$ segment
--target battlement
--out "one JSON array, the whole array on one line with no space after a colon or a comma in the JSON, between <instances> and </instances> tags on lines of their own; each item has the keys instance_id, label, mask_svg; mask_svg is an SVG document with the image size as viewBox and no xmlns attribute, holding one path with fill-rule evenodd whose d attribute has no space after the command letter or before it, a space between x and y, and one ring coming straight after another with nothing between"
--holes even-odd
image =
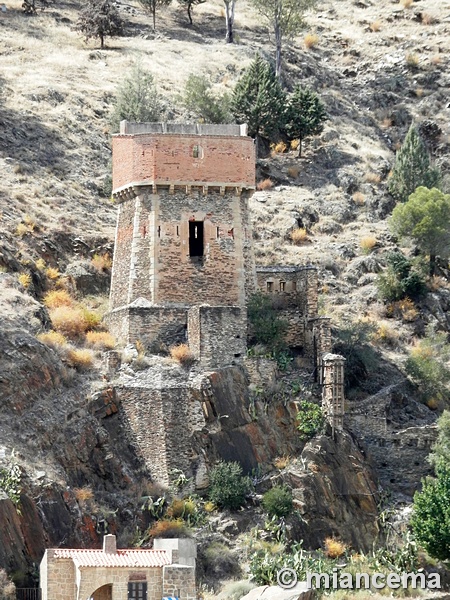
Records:
<instances>
[{"instance_id":1,"label":"battlement","mask_svg":"<svg viewBox=\"0 0 450 600\"><path fill-rule=\"evenodd\" d=\"M246 136L246 125L214 125L151 123L130 123L123 121L120 127L120 133L113 136L113 194L116 200L121 201L128 199L128 190L150 185L155 191L160 186L166 187L171 191L182 188L188 193L193 188L200 189L204 195L212 187L224 193L227 187L238 191L255 189L255 148L253 139Z\"/></svg>"}]
</instances>

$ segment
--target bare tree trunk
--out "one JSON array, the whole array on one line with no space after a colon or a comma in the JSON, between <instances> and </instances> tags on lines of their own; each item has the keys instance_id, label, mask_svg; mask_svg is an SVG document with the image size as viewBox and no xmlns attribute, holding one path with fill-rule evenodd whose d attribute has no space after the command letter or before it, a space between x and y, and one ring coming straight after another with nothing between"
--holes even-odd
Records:
<instances>
[{"instance_id":1,"label":"bare tree trunk","mask_svg":"<svg viewBox=\"0 0 450 600\"><path fill-rule=\"evenodd\" d=\"M101 49L105 48L104 47L104 36L101 32L100 37L101 45Z\"/></svg>"},{"instance_id":2,"label":"bare tree trunk","mask_svg":"<svg viewBox=\"0 0 450 600\"><path fill-rule=\"evenodd\" d=\"M193 23L191 11L192 11L192 5L189 1L187 11L190 24L192 25Z\"/></svg>"},{"instance_id":3,"label":"bare tree trunk","mask_svg":"<svg viewBox=\"0 0 450 600\"><path fill-rule=\"evenodd\" d=\"M276 22L274 29L276 45L276 66L275 70L277 78L280 80L281 79L282 47L282 36L280 27L278 22Z\"/></svg>"},{"instance_id":4,"label":"bare tree trunk","mask_svg":"<svg viewBox=\"0 0 450 600\"><path fill-rule=\"evenodd\" d=\"M156 31L156 0L153 0L152 5L152 9L153 25L153 29L155 33Z\"/></svg>"},{"instance_id":5,"label":"bare tree trunk","mask_svg":"<svg viewBox=\"0 0 450 600\"><path fill-rule=\"evenodd\" d=\"M233 43L233 32L234 18L235 4L236 0L224 0L225 9L226 27L226 43Z\"/></svg>"},{"instance_id":6,"label":"bare tree trunk","mask_svg":"<svg viewBox=\"0 0 450 600\"><path fill-rule=\"evenodd\" d=\"M436 255L434 254L430 254L429 269L429 274L431 277L435 274L436 264Z\"/></svg>"},{"instance_id":7,"label":"bare tree trunk","mask_svg":"<svg viewBox=\"0 0 450 600\"><path fill-rule=\"evenodd\" d=\"M298 154L298 158L301 158L302 156L302 138L299 138Z\"/></svg>"}]
</instances>

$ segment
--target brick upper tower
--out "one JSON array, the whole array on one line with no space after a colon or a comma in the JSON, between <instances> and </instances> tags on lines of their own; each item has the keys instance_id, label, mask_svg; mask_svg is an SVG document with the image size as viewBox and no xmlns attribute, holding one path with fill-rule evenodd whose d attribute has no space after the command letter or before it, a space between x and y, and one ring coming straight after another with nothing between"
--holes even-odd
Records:
<instances>
[{"instance_id":1,"label":"brick upper tower","mask_svg":"<svg viewBox=\"0 0 450 600\"><path fill-rule=\"evenodd\" d=\"M255 290L256 282L248 201L255 188L255 153L253 140L246 135L246 125L194 125L147 123L130 123L123 121L119 133L113 137L113 196L118 205L118 214L110 300L110 326L119 338L128 341L142 338L131 330L138 327L151 338L157 338L157 322L167 327L171 323L180 325L180 319L187 324L187 309L197 305L245 307L248 295ZM127 307L141 309L153 307L153 311L138 323L124 320L123 310Z\"/></svg>"}]
</instances>

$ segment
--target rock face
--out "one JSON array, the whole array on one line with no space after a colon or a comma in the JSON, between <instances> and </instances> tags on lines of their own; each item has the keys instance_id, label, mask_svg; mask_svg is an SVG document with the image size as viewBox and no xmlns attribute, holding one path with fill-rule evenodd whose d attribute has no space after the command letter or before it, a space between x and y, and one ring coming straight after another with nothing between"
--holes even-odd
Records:
<instances>
[{"instance_id":1,"label":"rock face","mask_svg":"<svg viewBox=\"0 0 450 600\"><path fill-rule=\"evenodd\" d=\"M286 474L283 478L293 488L294 502L301 514L303 521L296 526L294 534L297 539L303 539L308 546L314 548L320 547L326 537L333 535L342 539L356 549L367 551L371 546L377 534L377 488L374 474L367 465L363 453L349 434L342 432L336 432L334 440L330 434L318 436L309 442L304 448L299 461L288 467Z\"/></svg>"}]
</instances>

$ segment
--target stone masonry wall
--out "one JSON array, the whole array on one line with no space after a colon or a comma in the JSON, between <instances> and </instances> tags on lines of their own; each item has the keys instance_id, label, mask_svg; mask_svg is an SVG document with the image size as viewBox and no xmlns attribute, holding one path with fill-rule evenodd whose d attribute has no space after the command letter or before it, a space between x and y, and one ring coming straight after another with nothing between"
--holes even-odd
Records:
<instances>
[{"instance_id":1,"label":"stone masonry wall","mask_svg":"<svg viewBox=\"0 0 450 600\"><path fill-rule=\"evenodd\" d=\"M193 567L181 565L168 565L163 568L163 596L177 597L181 600L196 600L195 570Z\"/></svg>"},{"instance_id":2,"label":"stone masonry wall","mask_svg":"<svg viewBox=\"0 0 450 600\"><path fill-rule=\"evenodd\" d=\"M246 136L209 136L166 134L144 134L131 135L113 135L113 191L127 184L145 181L193 184L229 184L244 187L255 187L255 149L253 140Z\"/></svg>"},{"instance_id":3,"label":"stone masonry wall","mask_svg":"<svg viewBox=\"0 0 450 600\"><path fill-rule=\"evenodd\" d=\"M188 315L188 334L189 346L196 359L200 361L200 365L205 368L219 368L241 362L246 355L247 333L247 315L245 309L238 307L210 306L195 306L190 309Z\"/></svg>"},{"instance_id":4,"label":"stone masonry wall","mask_svg":"<svg viewBox=\"0 0 450 600\"><path fill-rule=\"evenodd\" d=\"M90 598L97 589L105 585L112 584L112 600L127 600L128 596L128 582L134 580L147 582L147 594L148 600L160 600L163 595L162 575L163 567L131 569L132 568L107 567L109 568L81 568L81 581L79 597L81 599Z\"/></svg>"},{"instance_id":5,"label":"stone masonry wall","mask_svg":"<svg viewBox=\"0 0 450 600\"><path fill-rule=\"evenodd\" d=\"M117 229L111 288L110 310L129 304L141 297L154 304L191 305L206 303L220 305L243 305L246 301L246 296L254 290L255 282L251 227L249 221L247 198L243 195L221 194L217 192L209 192L205 196L194 190L190 195L177 191L172 194L165 190L153 195L147 187L137 198L127 200L120 205ZM189 256L189 221L202 221L204 228L203 257L193 257Z\"/></svg>"},{"instance_id":6,"label":"stone masonry wall","mask_svg":"<svg viewBox=\"0 0 450 600\"><path fill-rule=\"evenodd\" d=\"M187 389L182 381L177 382L168 380L162 381L157 377L153 380L147 380L140 385L121 386L116 388L117 397L121 401L123 424L126 430L130 431L132 442L143 459L151 475L153 480L165 485L169 485L170 473L173 469L180 469L187 473L189 466L189 456L188 432L186 428L187 416Z\"/></svg>"},{"instance_id":7,"label":"stone masonry wall","mask_svg":"<svg viewBox=\"0 0 450 600\"><path fill-rule=\"evenodd\" d=\"M42 593L42 600L76 600L76 583L74 562L70 559L53 559L53 550L48 550L41 564L40 571L41 575L40 582Z\"/></svg>"},{"instance_id":8,"label":"stone masonry wall","mask_svg":"<svg viewBox=\"0 0 450 600\"><path fill-rule=\"evenodd\" d=\"M293 309L303 316L316 317L318 308L317 305L318 300L317 291L318 280L317 269L314 267L304 267L275 266L271 267L256 267L257 284L258 288L262 293L270 295L273 300L275 306L281 310L286 309Z\"/></svg>"}]
</instances>

